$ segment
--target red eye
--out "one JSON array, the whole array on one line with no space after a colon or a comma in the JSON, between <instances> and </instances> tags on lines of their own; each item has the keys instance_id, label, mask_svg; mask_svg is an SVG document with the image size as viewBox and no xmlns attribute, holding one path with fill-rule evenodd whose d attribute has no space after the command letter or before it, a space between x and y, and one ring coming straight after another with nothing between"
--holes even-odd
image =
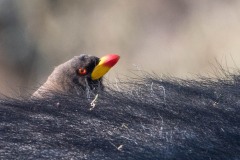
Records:
<instances>
[{"instance_id":1,"label":"red eye","mask_svg":"<svg viewBox=\"0 0 240 160\"><path fill-rule=\"evenodd\" d=\"M83 68L80 68L78 71L79 74L82 75L86 75L87 74L87 70Z\"/></svg>"}]
</instances>

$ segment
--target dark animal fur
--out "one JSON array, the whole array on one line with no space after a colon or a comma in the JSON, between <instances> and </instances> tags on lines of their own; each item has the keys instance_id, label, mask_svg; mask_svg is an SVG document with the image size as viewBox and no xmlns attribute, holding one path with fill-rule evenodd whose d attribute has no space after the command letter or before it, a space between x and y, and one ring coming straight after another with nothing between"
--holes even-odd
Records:
<instances>
[{"instance_id":1,"label":"dark animal fur","mask_svg":"<svg viewBox=\"0 0 240 160\"><path fill-rule=\"evenodd\" d=\"M53 97L36 100L17 99L2 99L0 103L0 159L110 159L184 159L231 159L235 160L240 159L240 79L238 75L228 75L226 78L217 80L204 78L199 81L191 80L161 79L148 74L148 76L132 80L126 83L120 82L117 84L107 84L105 92L100 93L95 102L96 106L94 107L90 105L95 96L80 96L72 94L57 94Z\"/></svg>"}]
</instances>

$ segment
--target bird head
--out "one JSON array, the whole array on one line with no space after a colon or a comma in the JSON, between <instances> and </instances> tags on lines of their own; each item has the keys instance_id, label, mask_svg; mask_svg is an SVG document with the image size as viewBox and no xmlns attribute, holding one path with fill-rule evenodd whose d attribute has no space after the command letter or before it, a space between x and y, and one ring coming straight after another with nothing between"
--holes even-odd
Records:
<instances>
[{"instance_id":1,"label":"bird head","mask_svg":"<svg viewBox=\"0 0 240 160\"><path fill-rule=\"evenodd\" d=\"M55 91L60 91L68 93L69 92L84 91L87 89L91 90L95 90L103 87L102 84L102 78L118 61L120 57L118 55L114 54L110 54L100 58L94 56L84 55L82 55L73 57L73 58L66 62L56 67L53 72L48 78L48 80L33 94L35 95L46 92L52 91L57 92Z\"/></svg>"},{"instance_id":2,"label":"bird head","mask_svg":"<svg viewBox=\"0 0 240 160\"><path fill-rule=\"evenodd\" d=\"M73 74L71 77L74 85L75 84L79 85L84 89L86 88L84 87L89 87L91 89L96 88L99 84L101 85L102 78L118 61L120 57L118 55L114 54L110 54L100 58L93 56L83 55L76 57L74 57L71 63L71 65L72 71L76 70L75 75L73 71L72 74ZM70 71L69 71L70 73L72 72Z\"/></svg>"}]
</instances>

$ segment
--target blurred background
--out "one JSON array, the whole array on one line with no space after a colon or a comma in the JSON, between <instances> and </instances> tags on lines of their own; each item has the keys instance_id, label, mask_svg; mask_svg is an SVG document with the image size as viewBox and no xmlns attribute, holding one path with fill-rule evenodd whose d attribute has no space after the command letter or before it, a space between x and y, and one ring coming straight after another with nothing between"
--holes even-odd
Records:
<instances>
[{"instance_id":1,"label":"blurred background","mask_svg":"<svg viewBox=\"0 0 240 160\"><path fill-rule=\"evenodd\" d=\"M145 71L154 72L160 75L165 74L183 78L189 78L198 74L207 75L211 73L218 62L222 65L228 68L236 68L240 67L240 0L203 0L199 1L185 0L40 0L0 0L0 92L8 95L12 93L20 95L35 89L46 80L48 76L56 66L77 55L84 53L101 57L102 56L109 53L117 53L121 56L121 60L112 70L106 78L115 77L127 76L131 70L140 69Z\"/></svg>"}]
</instances>

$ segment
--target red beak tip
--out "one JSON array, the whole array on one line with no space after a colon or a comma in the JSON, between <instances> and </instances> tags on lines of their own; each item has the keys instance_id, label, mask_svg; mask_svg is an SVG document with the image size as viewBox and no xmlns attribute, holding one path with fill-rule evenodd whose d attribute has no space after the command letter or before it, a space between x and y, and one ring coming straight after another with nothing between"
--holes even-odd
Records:
<instances>
[{"instance_id":1,"label":"red beak tip","mask_svg":"<svg viewBox=\"0 0 240 160\"><path fill-rule=\"evenodd\" d=\"M120 58L120 56L116 54L110 54L106 56L106 61L104 62L106 66L112 67L117 63Z\"/></svg>"},{"instance_id":2,"label":"red beak tip","mask_svg":"<svg viewBox=\"0 0 240 160\"><path fill-rule=\"evenodd\" d=\"M121 57L119 55L115 54L110 54L109 57L111 59L119 59Z\"/></svg>"}]
</instances>

